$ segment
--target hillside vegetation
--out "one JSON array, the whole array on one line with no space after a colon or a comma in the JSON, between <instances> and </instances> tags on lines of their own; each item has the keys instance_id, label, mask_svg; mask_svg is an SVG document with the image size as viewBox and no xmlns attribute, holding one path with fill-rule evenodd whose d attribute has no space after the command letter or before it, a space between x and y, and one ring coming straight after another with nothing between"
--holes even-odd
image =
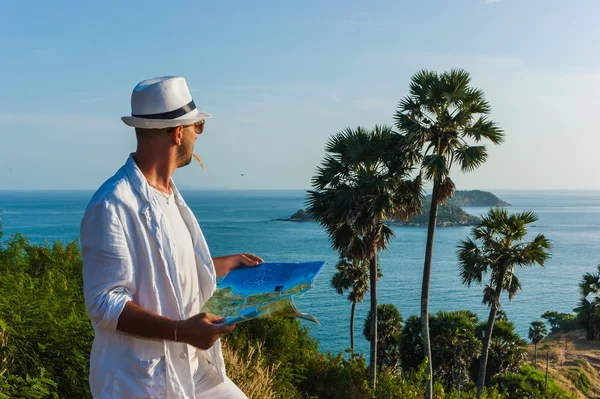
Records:
<instances>
[{"instance_id":1,"label":"hillside vegetation","mask_svg":"<svg viewBox=\"0 0 600 399\"><path fill-rule=\"evenodd\" d=\"M546 362L546 354L549 353L549 373L557 385L567 391L575 394L577 398L600 398L600 343L587 340L583 332L553 333L538 346L538 369L545 372ZM529 359L533 359L533 345L529 345Z\"/></svg>"},{"instance_id":2,"label":"hillside vegetation","mask_svg":"<svg viewBox=\"0 0 600 399\"><path fill-rule=\"evenodd\" d=\"M462 207L485 207L496 206L501 207L506 206L510 206L510 204L502 200L492 193L487 191L475 190L457 190L449 203Z\"/></svg>"}]
</instances>

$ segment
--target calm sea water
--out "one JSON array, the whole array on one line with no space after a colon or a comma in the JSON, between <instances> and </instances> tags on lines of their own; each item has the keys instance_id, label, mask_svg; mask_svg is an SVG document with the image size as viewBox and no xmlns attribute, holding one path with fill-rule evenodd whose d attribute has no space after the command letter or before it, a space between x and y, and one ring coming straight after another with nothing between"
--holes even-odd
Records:
<instances>
[{"instance_id":1,"label":"calm sea water","mask_svg":"<svg viewBox=\"0 0 600 399\"><path fill-rule=\"evenodd\" d=\"M320 326L310 324L311 334L318 339L323 351L340 351L349 346L349 325L350 305L346 298L336 294L329 284L337 258L321 228L315 223L274 222L270 219L288 217L303 206L304 191L181 191L201 225L214 256L244 251L253 252L270 261L300 261L325 260L329 263L316 281L316 288L297 302L301 310L312 313L321 321ZM520 334L526 339L529 324L547 310L570 312L578 302L578 283L583 273L594 271L600 262L600 191L494 191L503 199L512 204L509 211L534 210L540 218L530 230L531 234L544 233L553 243L553 256L545 268L533 268L516 270L524 288L510 304L504 297L503 306L510 319L514 321ZM0 191L0 209L6 238L15 233L25 234L32 242L72 241L78 238L80 220L92 192ZM405 318L419 313L423 258L427 228L411 227L395 227L396 238L380 259L383 275L378 288L380 303L394 303ZM437 228L434 255L430 311L468 309L478 314L483 321L487 318L487 308L481 304L482 287L466 288L460 284L455 254L457 244L469 234L469 227ZM358 349L368 354L368 345L362 336L362 328L369 305L368 300L357 306L356 336ZM487 208L465 208L468 212L478 215L487 212Z\"/></svg>"}]
</instances>

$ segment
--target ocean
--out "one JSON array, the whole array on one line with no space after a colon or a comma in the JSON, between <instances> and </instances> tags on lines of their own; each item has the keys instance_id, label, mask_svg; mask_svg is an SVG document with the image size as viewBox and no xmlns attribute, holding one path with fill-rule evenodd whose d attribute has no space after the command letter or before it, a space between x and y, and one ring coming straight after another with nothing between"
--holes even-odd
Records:
<instances>
[{"instance_id":1,"label":"ocean","mask_svg":"<svg viewBox=\"0 0 600 399\"><path fill-rule=\"evenodd\" d=\"M330 280L335 270L337 255L330 247L326 234L316 223L280 222L271 219L287 218L303 206L305 192L298 190L288 191L182 190L183 195L202 227L213 256L242 252L252 252L269 261L288 262L324 260L328 263L316 280L315 288L297 301L299 309L319 318L320 326L306 322L312 336L319 340L321 351L339 352L349 347L349 327L350 305L345 296L338 295L330 286ZM515 270L523 288L510 303L506 297L502 298L503 307L523 338L527 338L529 324L547 310L571 312L579 300L578 284L584 272L594 272L600 261L600 191L518 191L494 190L495 194L513 205L508 208L511 213L532 209L540 218L530 229L530 235L542 233L553 243L552 256L545 268L537 267ZM80 219L93 192L89 191L0 191L0 208L5 240L15 233L26 235L33 243L61 241L69 242L78 238ZM379 256L383 275L378 285L379 303L391 303L396 305L405 319L420 312L420 293L426 234L425 227L393 227L396 236L388 250ZM470 234L470 227L447 227L436 229L431 287L430 311L468 309L478 314L481 320L487 320L488 308L481 304L483 287L476 286L468 288L460 284L456 256L457 245ZM368 355L368 343L361 334L369 304L367 300L357 306L355 338L357 350ZM488 209L471 207L464 210L475 215L485 213Z\"/></svg>"}]
</instances>

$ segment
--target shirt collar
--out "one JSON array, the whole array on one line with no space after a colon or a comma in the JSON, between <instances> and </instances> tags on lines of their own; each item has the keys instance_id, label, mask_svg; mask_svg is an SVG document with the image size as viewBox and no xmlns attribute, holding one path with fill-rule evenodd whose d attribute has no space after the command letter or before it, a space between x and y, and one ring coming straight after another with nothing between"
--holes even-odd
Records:
<instances>
[{"instance_id":1,"label":"shirt collar","mask_svg":"<svg viewBox=\"0 0 600 399\"><path fill-rule=\"evenodd\" d=\"M149 203L155 198L155 194L145 177L137 165L132 156L136 153L131 153L128 158L125 164L125 169L129 177L132 186L139 194L143 201ZM171 177L170 182L171 188L173 191L176 202L179 205L186 205Z\"/></svg>"}]
</instances>

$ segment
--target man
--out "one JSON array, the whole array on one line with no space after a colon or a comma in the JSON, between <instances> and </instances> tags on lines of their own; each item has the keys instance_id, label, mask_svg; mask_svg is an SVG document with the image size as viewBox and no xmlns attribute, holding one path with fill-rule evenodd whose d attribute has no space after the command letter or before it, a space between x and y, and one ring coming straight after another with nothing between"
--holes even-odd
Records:
<instances>
[{"instance_id":1,"label":"man","mask_svg":"<svg viewBox=\"0 0 600 399\"><path fill-rule=\"evenodd\" d=\"M200 312L201 307L211 296L216 288L216 278L237 267L258 265L263 260L251 253L212 258L198 223L171 179L173 172L191 162L195 140L204 130L205 120L212 116L196 108L184 79L180 77L163 77L143 81L134 88L131 101L133 116L121 118L126 124L135 128L138 145L123 167L100 187L89 203L81 224L81 238L86 309L96 331L90 361L90 386L94 398L247 398L226 376L219 338L233 331L235 326L222 324L224 320L218 316Z\"/></svg>"}]
</instances>

